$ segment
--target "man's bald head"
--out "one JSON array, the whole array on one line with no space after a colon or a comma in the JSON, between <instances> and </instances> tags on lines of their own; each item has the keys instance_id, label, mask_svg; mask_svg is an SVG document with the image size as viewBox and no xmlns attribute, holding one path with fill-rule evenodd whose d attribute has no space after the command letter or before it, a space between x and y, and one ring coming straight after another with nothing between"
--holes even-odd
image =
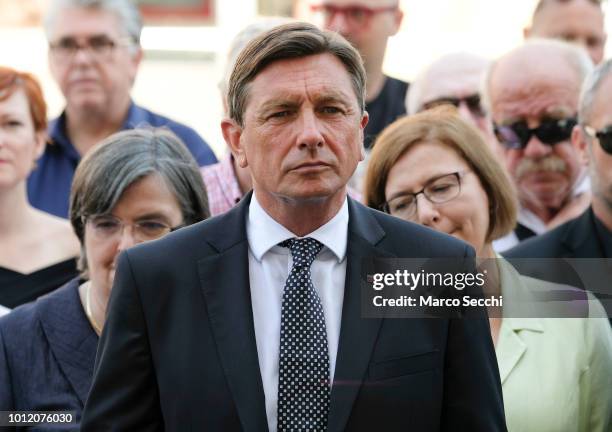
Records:
<instances>
[{"instance_id":1,"label":"man's bald head","mask_svg":"<svg viewBox=\"0 0 612 432\"><path fill-rule=\"evenodd\" d=\"M588 52L595 64L600 63L604 56L605 43L607 38L604 27L604 16L601 4L603 2L596 0L540 0L534 12L531 27L525 29L525 38L537 37L561 39L582 45Z\"/></svg>"},{"instance_id":2,"label":"man's bald head","mask_svg":"<svg viewBox=\"0 0 612 432\"><path fill-rule=\"evenodd\" d=\"M490 62L488 59L469 53L452 53L441 57L424 69L410 86L406 102L408 114L414 114L422 110L425 105L436 100L449 97L463 97L479 93L481 79Z\"/></svg>"}]
</instances>

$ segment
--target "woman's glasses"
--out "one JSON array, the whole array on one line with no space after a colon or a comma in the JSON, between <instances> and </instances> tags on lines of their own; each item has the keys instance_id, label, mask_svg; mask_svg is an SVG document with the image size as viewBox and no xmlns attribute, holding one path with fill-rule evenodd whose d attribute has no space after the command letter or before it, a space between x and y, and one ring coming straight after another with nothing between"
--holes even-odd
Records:
<instances>
[{"instance_id":1,"label":"woman's glasses","mask_svg":"<svg viewBox=\"0 0 612 432\"><path fill-rule=\"evenodd\" d=\"M437 177L432 179L419 191L415 193L407 192L394 197L382 205L381 209L385 212L405 220L414 220L417 213L417 196L423 194L426 199L432 203L437 204L441 204L449 201L459 196L461 189L461 179L468 171L455 172Z\"/></svg>"},{"instance_id":2,"label":"woman's glasses","mask_svg":"<svg viewBox=\"0 0 612 432\"><path fill-rule=\"evenodd\" d=\"M520 121L509 125L501 126L494 123L494 128L495 134L500 143L509 149L524 149L527 145L533 135L534 135L544 144L552 146L563 141L568 140L571 136L572 131L577 122L575 117L561 119L557 119L543 118L538 128L529 128L525 121Z\"/></svg>"},{"instance_id":3,"label":"woman's glasses","mask_svg":"<svg viewBox=\"0 0 612 432\"><path fill-rule=\"evenodd\" d=\"M131 227L133 239L137 242L143 242L153 240L161 237L168 233L177 229L183 225L173 227L161 220L151 219L140 220L133 223L127 223L116 217L111 215L96 215L85 218L85 221L91 226L94 236L99 240L105 240L114 239L121 236L125 227Z\"/></svg>"}]
</instances>

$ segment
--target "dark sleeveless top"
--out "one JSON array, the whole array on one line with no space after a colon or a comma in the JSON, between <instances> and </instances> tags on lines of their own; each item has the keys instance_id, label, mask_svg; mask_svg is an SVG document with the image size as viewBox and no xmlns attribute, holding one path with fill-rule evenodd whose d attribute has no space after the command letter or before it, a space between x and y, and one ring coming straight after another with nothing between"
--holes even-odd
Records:
<instances>
[{"instance_id":1,"label":"dark sleeveless top","mask_svg":"<svg viewBox=\"0 0 612 432\"><path fill-rule=\"evenodd\" d=\"M52 291L61 286L69 280L78 275L76 258L71 258L66 260L27 274L0 267L0 304L11 309L23 304L36 300L39 297Z\"/></svg>"}]
</instances>

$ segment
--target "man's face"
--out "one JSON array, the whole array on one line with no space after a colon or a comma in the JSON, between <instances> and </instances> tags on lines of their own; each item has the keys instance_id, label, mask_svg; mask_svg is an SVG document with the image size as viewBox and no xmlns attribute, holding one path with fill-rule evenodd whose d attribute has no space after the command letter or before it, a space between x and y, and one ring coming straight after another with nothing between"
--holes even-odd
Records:
<instances>
[{"instance_id":1,"label":"man's face","mask_svg":"<svg viewBox=\"0 0 612 432\"><path fill-rule=\"evenodd\" d=\"M66 100L68 108L105 113L115 109L128 98L141 56L140 50L130 46L131 41L121 29L119 19L113 12L89 8L66 8L59 13L50 34L50 48L49 55L50 69Z\"/></svg>"},{"instance_id":2,"label":"man's face","mask_svg":"<svg viewBox=\"0 0 612 432\"><path fill-rule=\"evenodd\" d=\"M314 22L319 26L326 29L338 32L356 47L361 54L366 65L370 62L383 57L385 51L388 38L398 32L403 15L398 6L398 0L306 0L312 9Z\"/></svg>"},{"instance_id":3,"label":"man's face","mask_svg":"<svg viewBox=\"0 0 612 432\"><path fill-rule=\"evenodd\" d=\"M255 192L260 200L293 201L325 199L345 194L345 186L359 161L363 159L362 151L363 129L367 122L367 114L362 114L346 68L336 57L330 54L322 54L295 59L275 61L259 73L249 86L249 93L244 114L244 123L242 127L231 120L225 120L222 125L224 135L241 166L250 168Z\"/></svg>"},{"instance_id":4,"label":"man's face","mask_svg":"<svg viewBox=\"0 0 612 432\"><path fill-rule=\"evenodd\" d=\"M588 164L592 189L595 199L600 201L604 205L607 210L608 214L612 214L612 154L607 153L603 150L599 141L597 138L586 138L584 132L582 132L583 141L590 144L582 146L583 160ZM612 90L612 76L608 75L601 84L598 91L592 107L592 114L588 122L589 126L598 131L612 125L612 107L608 101L608 96Z\"/></svg>"},{"instance_id":5,"label":"man's face","mask_svg":"<svg viewBox=\"0 0 612 432\"><path fill-rule=\"evenodd\" d=\"M555 38L577 43L581 45L588 50L590 56L596 65L603 60L606 37L603 14L601 8L588 0L570 0L568 1L552 1L536 14L532 28L527 31L528 36Z\"/></svg>"},{"instance_id":6,"label":"man's face","mask_svg":"<svg viewBox=\"0 0 612 432\"><path fill-rule=\"evenodd\" d=\"M558 55L546 55L539 50L533 50L529 53L522 53L522 57L502 59L495 68L489 84L493 119L497 125L509 125L523 121L531 128L537 128L546 119L562 119L575 117L577 109L580 81L575 71ZM516 184L523 205L556 210L563 206L570 196L572 188L580 173L580 164L578 154L569 139L549 146L533 134L523 149L505 149L505 158L507 167Z\"/></svg>"}]
</instances>

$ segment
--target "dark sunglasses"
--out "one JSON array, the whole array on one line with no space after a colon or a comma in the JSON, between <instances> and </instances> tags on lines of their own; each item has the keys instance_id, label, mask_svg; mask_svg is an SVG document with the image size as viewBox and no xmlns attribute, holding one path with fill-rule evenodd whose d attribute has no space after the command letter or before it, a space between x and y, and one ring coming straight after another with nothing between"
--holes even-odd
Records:
<instances>
[{"instance_id":1,"label":"dark sunglasses","mask_svg":"<svg viewBox=\"0 0 612 432\"><path fill-rule=\"evenodd\" d=\"M460 104L464 103L472 114L479 117L484 117L486 114L481 104L481 98L479 94L474 94L463 98L453 97L444 97L433 100L423 104L422 110L426 110L434 108L443 105L452 105L457 108L459 108Z\"/></svg>"},{"instance_id":2,"label":"dark sunglasses","mask_svg":"<svg viewBox=\"0 0 612 432\"><path fill-rule=\"evenodd\" d=\"M612 124L600 130L597 130L585 124L584 129L585 131L590 137L598 139L601 146L604 151L609 154L612 154Z\"/></svg>"},{"instance_id":3,"label":"dark sunglasses","mask_svg":"<svg viewBox=\"0 0 612 432\"><path fill-rule=\"evenodd\" d=\"M495 135L500 143L509 149L524 149L527 145L533 135L534 135L544 144L552 146L570 138L573 129L577 122L575 117L562 119L543 119L538 127L530 129L525 121L521 121L508 125L502 126L494 124Z\"/></svg>"}]
</instances>

